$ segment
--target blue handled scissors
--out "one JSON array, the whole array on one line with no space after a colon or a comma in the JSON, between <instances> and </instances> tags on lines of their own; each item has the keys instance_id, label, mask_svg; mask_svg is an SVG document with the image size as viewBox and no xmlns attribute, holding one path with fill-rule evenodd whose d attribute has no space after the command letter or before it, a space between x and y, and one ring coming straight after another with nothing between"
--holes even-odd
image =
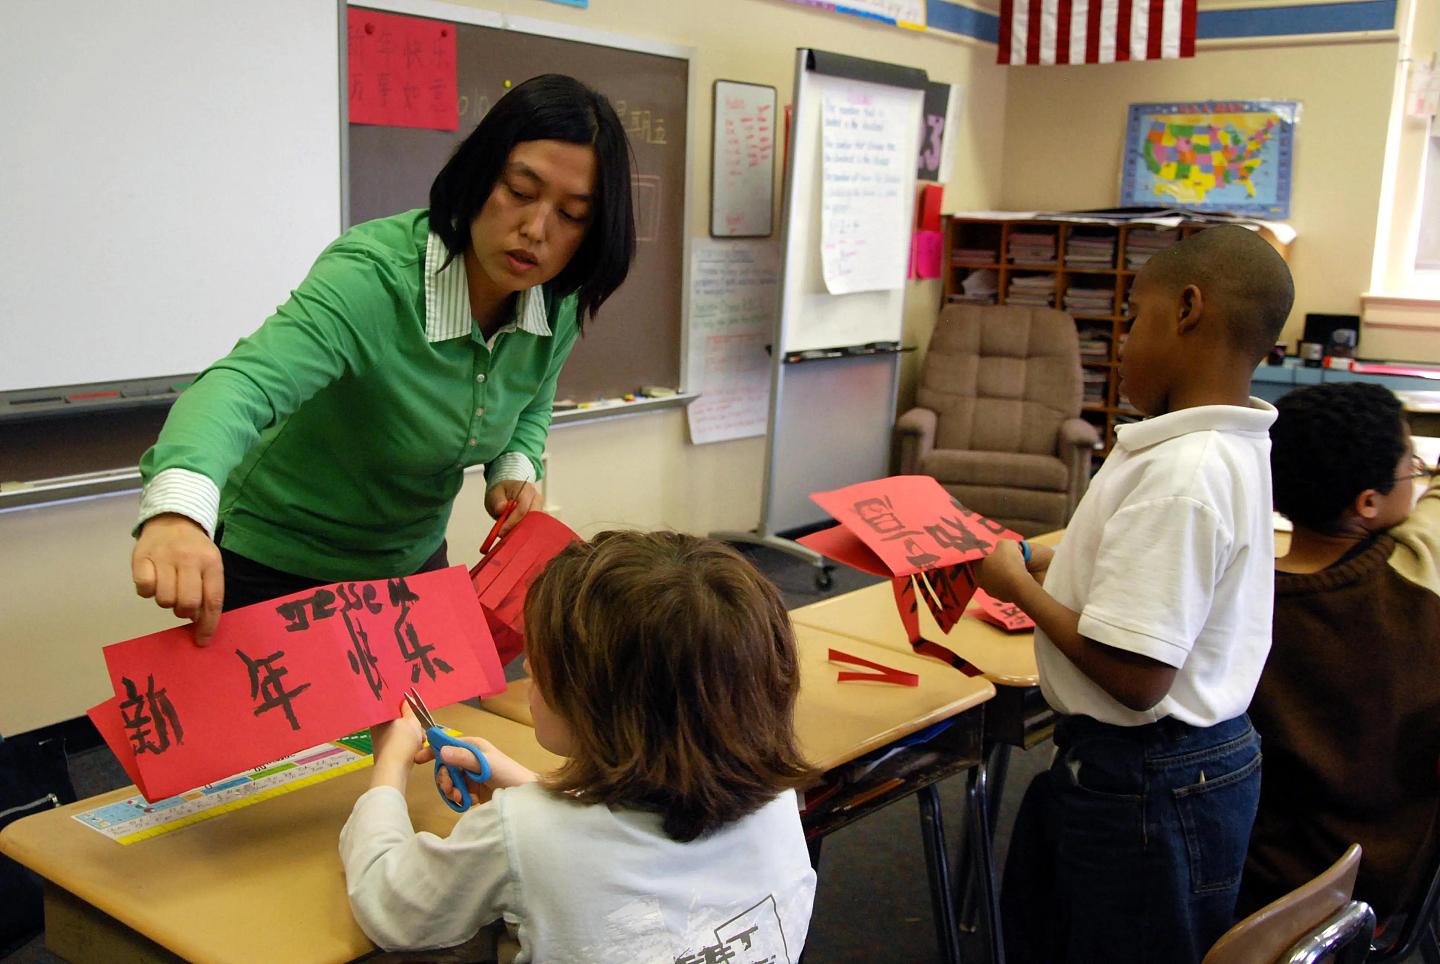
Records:
<instances>
[{"instance_id":1,"label":"blue handled scissors","mask_svg":"<svg viewBox=\"0 0 1440 964\"><path fill-rule=\"evenodd\" d=\"M467 774L481 784L490 778L491 768L484 755L475 746L449 736L441 725L436 723L419 693L412 687L404 696L425 731L427 741L435 755L435 774L437 782L437 790L448 807L459 813L464 813L470 808L472 803L465 778ZM441 758L441 749L447 746L454 747L472 754L477 762L477 768L467 768L444 762ZM454 786L460 790L461 802L457 804L438 787L438 776L442 767L447 770Z\"/></svg>"}]
</instances>

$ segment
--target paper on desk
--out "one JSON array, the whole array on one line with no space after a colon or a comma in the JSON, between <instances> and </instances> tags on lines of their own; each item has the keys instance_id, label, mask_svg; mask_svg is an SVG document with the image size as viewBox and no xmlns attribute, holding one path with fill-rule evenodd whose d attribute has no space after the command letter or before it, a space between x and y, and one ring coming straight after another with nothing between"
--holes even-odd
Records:
<instances>
[{"instance_id":1,"label":"paper on desk","mask_svg":"<svg viewBox=\"0 0 1440 964\"><path fill-rule=\"evenodd\" d=\"M104 653L115 696L91 710L89 716L147 800L158 800L395 717L406 689L414 685L433 707L504 690L504 676L484 617L463 566L403 578L332 584L226 613L208 647L195 647L191 627L179 627L105 647Z\"/></svg>"},{"instance_id":2,"label":"paper on desk","mask_svg":"<svg viewBox=\"0 0 1440 964\"><path fill-rule=\"evenodd\" d=\"M982 590L977 590L974 597L978 608L970 610L974 617L992 623L1009 632L1014 632L1035 629L1035 622L1015 604L998 600Z\"/></svg>"},{"instance_id":3,"label":"paper on desk","mask_svg":"<svg viewBox=\"0 0 1440 964\"><path fill-rule=\"evenodd\" d=\"M530 511L470 572L470 577L503 666L522 652L524 640L523 606L527 591L546 564L572 542L579 541L579 537L560 521L542 511Z\"/></svg>"}]
</instances>

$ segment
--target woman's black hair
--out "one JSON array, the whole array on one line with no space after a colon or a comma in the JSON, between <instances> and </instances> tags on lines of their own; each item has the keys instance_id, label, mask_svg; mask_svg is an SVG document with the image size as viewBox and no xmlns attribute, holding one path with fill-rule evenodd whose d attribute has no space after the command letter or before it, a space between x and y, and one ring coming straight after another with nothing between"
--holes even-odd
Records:
<instances>
[{"instance_id":1,"label":"woman's black hair","mask_svg":"<svg viewBox=\"0 0 1440 964\"><path fill-rule=\"evenodd\" d=\"M568 264L546 286L550 294L559 298L580 291L579 322L591 317L625 279L634 256L636 243L631 196L631 152L622 122L606 98L574 78L558 74L546 74L529 79L513 88L495 104L458 148L432 183L429 201L431 229L442 239L452 259L462 254L470 244L470 226L486 202L515 145L531 140L556 140L593 146L596 157L596 185L591 207L591 221L580 246Z\"/></svg>"},{"instance_id":2,"label":"woman's black hair","mask_svg":"<svg viewBox=\"0 0 1440 964\"><path fill-rule=\"evenodd\" d=\"M1278 416L1271 428L1271 460L1275 509L1311 531L1328 532L1335 526L1347 506L1361 493L1371 488L1383 494L1391 491L1396 482L1396 465L1407 451L1401 403L1387 388L1376 384L1347 382L1313 385L1291 391L1277 402Z\"/></svg>"}]
</instances>

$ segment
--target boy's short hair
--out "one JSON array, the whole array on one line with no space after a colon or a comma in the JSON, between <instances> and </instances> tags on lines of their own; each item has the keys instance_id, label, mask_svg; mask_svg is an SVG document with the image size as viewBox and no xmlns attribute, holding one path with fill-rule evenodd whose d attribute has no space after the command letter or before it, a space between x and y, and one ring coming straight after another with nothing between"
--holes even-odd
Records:
<instances>
[{"instance_id":1,"label":"boy's short hair","mask_svg":"<svg viewBox=\"0 0 1440 964\"><path fill-rule=\"evenodd\" d=\"M812 772L798 749L792 717L799 686L798 658L791 623L777 591L750 563L724 543L671 532L611 531L569 546L550 562L528 591L524 611L529 669L544 699L570 729L574 755L545 784L552 790L577 793L584 801L659 811L668 837L689 841L752 812L785 789L802 785Z\"/></svg>"},{"instance_id":2,"label":"boy's short hair","mask_svg":"<svg viewBox=\"0 0 1440 964\"><path fill-rule=\"evenodd\" d=\"M1150 259L1146 266L1147 278L1177 290L1194 283L1204 295L1207 305L1215 308L1227 319L1234 345L1251 356L1257 364L1275 344L1294 304L1294 285L1288 266L1279 253L1255 232L1238 225L1218 225L1193 234Z\"/></svg>"},{"instance_id":3,"label":"boy's short hair","mask_svg":"<svg viewBox=\"0 0 1440 964\"><path fill-rule=\"evenodd\" d=\"M1271 429L1271 460L1275 508L1298 525L1317 531L1328 531L1358 495L1370 488L1386 494L1395 486L1396 465L1408 451L1400 401L1381 385L1356 382L1309 385L1289 392L1275 404L1279 414Z\"/></svg>"},{"instance_id":4,"label":"boy's short hair","mask_svg":"<svg viewBox=\"0 0 1440 964\"><path fill-rule=\"evenodd\" d=\"M429 197L430 226L449 250L447 264L470 246L470 226L487 201L516 144L536 140L556 140L593 147L596 157L596 180L590 222L580 246L565 267L545 287L548 295L563 297L579 291L578 322L582 325L625 280L636 251L636 234L631 198L632 154L622 122L606 97L570 76L547 73L527 80L507 92L485 115L457 149L433 181Z\"/></svg>"}]
</instances>

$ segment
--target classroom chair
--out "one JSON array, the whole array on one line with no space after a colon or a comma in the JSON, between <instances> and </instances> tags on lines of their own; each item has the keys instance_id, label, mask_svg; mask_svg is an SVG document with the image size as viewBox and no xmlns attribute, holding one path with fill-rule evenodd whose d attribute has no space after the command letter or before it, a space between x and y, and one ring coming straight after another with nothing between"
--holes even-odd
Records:
<instances>
[{"instance_id":1,"label":"classroom chair","mask_svg":"<svg viewBox=\"0 0 1440 964\"><path fill-rule=\"evenodd\" d=\"M1368 903L1350 900L1361 859L1361 846L1353 843L1330 868L1295 890L1255 912L1229 929L1206 954L1201 964L1298 964L1326 959L1342 964L1357 964L1365 959L1376 921Z\"/></svg>"},{"instance_id":2,"label":"classroom chair","mask_svg":"<svg viewBox=\"0 0 1440 964\"><path fill-rule=\"evenodd\" d=\"M933 475L963 505L1028 536L1064 527L1089 482L1091 453L1100 440L1095 426L1080 418L1082 383L1076 325L1069 315L1056 309L1009 306L948 305L941 311L921 369L916 406L902 415L896 425L901 474Z\"/></svg>"}]
</instances>

